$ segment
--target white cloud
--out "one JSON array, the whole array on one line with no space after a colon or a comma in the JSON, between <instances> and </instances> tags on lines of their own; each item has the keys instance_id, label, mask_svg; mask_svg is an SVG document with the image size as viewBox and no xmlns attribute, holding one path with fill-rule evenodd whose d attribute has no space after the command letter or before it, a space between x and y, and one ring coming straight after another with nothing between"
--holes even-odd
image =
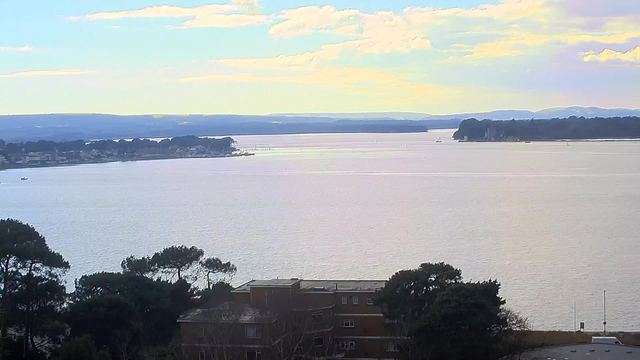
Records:
<instances>
[{"instance_id":1,"label":"white cloud","mask_svg":"<svg viewBox=\"0 0 640 360\"><path fill-rule=\"evenodd\" d=\"M460 7L448 8L416 7L418 6L409 7L404 10L404 14L413 21L418 22L426 22L439 21L449 18L483 18L507 21L516 20L524 18L531 18L542 19L548 12L548 8L544 4L548 1L542 0L504 0L497 4L482 4L475 8L458 8Z\"/></svg>"},{"instance_id":2,"label":"white cloud","mask_svg":"<svg viewBox=\"0 0 640 360\"><path fill-rule=\"evenodd\" d=\"M259 5L257 0L232 0L232 4L238 7L243 11L246 13L251 14L255 14L260 12L260 5Z\"/></svg>"},{"instance_id":3,"label":"white cloud","mask_svg":"<svg viewBox=\"0 0 640 360\"><path fill-rule=\"evenodd\" d=\"M342 42L341 51L353 50L358 53L396 53L429 48L431 43L429 38L439 36L452 36L468 42L441 44L438 49L445 52L456 49L459 54L451 58L461 62L482 61L489 58L526 55L546 44L554 42L572 45L591 42L621 44L640 36L640 23L632 21L633 17L606 19L597 30L585 29L589 20L568 13L561 0L503 0L496 4L483 4L473 8L438 8L413 6L405 8L401 14L382 11L369 14L354 9L338 10L330 6L310 6L282 11L276 18L284 20L272 26L268 33L275 38L285 38L318 32L324 32L344 36L353 36L359 39ZM303 54L317 59L324 58L325 50L321 49L313 53ZM279 58L286 67L288 60L299 59L297 54L290 58ZM491 40L478 41L483 35ZM277 59L273 58L268 60L272 66ZM636 13L640 13L640 6L635 6Z\"/></svg>"},{"instance_id":4,"label":"white cloud","mask_svg":"<svg viewBox=\"0 0 640 360\"><path fill-rule=\"evenodd\" d=\"M197 16L190 20L185 21L180 27L186 28L193 27L227 27L244 26L271 22L270 21L270 17L263 15L241 14L212 14L204 16Z\"/></svg>"},{"instance_id":5,"label":"white cloud","mask_svg":"<svg viewBox=\"0 0 640 360\"><path fill-rule=\"evenodd\" d=\"M18 72L6 74L0 74L0 78L10 78L33 77L56 76L75 75L84 75L93 73L94 71L90 70L72 69L68 69L64 70L41 70Z\"/></svg>"},{"instance_id":6,"label":"white cloud","mask_svg":"<svg viewBox=\"0 0 640 360\"><path fill-rule=\"evenodd\" d=\"M0 46L0 52L30 52L35 50L33 47L29 46L14 47L6 46Z\"/></svg>"},{"instance_id":7,"label":"white cloud","mask_svg":"<svg viewBox=\"0 0 640 360\"><path fill-rule=\"evenodd\" d=\"M357 25L360 21L362 13L358 10L353 9L337 10L331 6L327 5L322 7L314 6L309 6L291 9L285 9L276 17L279 19L284 19L284 21L274 25L269 30L269 34L275 38L288 38L306 34L310 34L316 31L345 33L345 28L352 30L357 30ZM348 35L352 35L356 32L347 32Z\"/></svg>"},{"instance_id":8,"label":"white cloud","mask_svg":"<svg viewBox=\"0 0 640 360\"><path fill-rule=\"evenodd\" d=\"M309 52L293 55L281 55L276 57L266 58L230 59L219 60L218 62L224 65L242 68L260 68L273 69L284 68L302 70L307 70L315 68L324 61L334 60L338 59L344 43L339 44L331 44L322 46L320 50L313 52Z\"/></svg>"},{"instance_id":9,"label":"white cloud","mask_svg":"<svg viewBox=\"0 0 640 360\"><path fill-rule=\"evenodd\" d=\"M609 49L605 49L599 53L591 52L583 54L582 59L586 62L607 62L611 61L630 62L635 62L640 63L640 46L639 46L626 52L619 52Z\"/></svg>"},{"instance_id":10,"label":"white cloud","mask_svg":"<svg viewBox=\"0 0 640 360\"><path fill-rule=\"evenodd\" d=\"M226 27L243 26L263 23L267 23L272 19L268 16L258 14L259 10L259 6L256 0L234 0L229 4L212 4L189 8L183 7L165 5L153 6L131 11L100 12L76 16L70 16L66 19L75 21L80 20L112 20L132 18L190 18L174 28L197 27Z\"/></svg>"},{"instance_id":11,"label":"white cloud","mask_svg":"<svg viewBox=\"0 0 640 360\"><path fill-rule=\"evenodd\" d=\"M373 15L363 13L357 10L336 10L330 6L309 6L301 8L285 10L278 17L286 20L271 27L268 33L275 38L287 38L316 32L328 32L336 35L357 37L353 40L347 40L340 43L324 45L316 51L292 55L283 55L267 58L239 59L226 59L218 61L223 65L246 68L270 68L307 69L314 68L325 62L338 59L341 54L349 52L359 54L405 53L410 51L428 49L432 46L428 39L423 37L423 31L415 27L402 16L389 12L379 12Z\"/></svg>"},{"instance_id":12,"label":"white cloud","mask_svg":"<svg viewBox=\"0 0 640 360\"><path fill-rule=\"evenodd\" d=\"M187 8L166 5L146 7L138 10L109 12L100 12L77 16L70 16L66 19L73 20L110 20L130 18L158 18L181 17L192 17L229 12L238 9L237 6L229 4L215 4L211 5L204 5L199 7Z\"/></svg>"}]
</instances>

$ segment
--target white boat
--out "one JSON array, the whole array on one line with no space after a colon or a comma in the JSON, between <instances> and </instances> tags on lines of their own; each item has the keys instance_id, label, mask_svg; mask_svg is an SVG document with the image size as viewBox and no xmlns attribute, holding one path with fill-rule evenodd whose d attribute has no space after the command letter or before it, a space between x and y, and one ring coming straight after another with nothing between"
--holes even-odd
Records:
<instances>
[{"instance_id":1,"label":"white boat","mask_svg":"<svg viewBox=\"0 0 640 360\"><path fill-rule=\"evenodd\" d=\"M436 139L436 143L442 143L442 141L441 137L438 137L437 141Z\"/></svg>"},{"instance_id":2,"label":"white boat","mask_svg":"<svg viewBox=\"0 0 640 360\"><path fill-rule=\"evenodd\" d=\"M25 181L29 179L26 177L21 177L21 180Z\"/></svg>"}]
</instances>

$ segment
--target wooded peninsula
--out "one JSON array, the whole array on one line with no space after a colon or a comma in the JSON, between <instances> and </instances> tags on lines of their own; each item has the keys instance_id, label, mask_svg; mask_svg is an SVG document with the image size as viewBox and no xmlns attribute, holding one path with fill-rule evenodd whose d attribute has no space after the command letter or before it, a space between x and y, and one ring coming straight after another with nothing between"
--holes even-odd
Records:
<instances>
[{"instance_id":1,"label":"wooded peninsula","mask_svg":"<svg viewBox=\"0 0 640 360\"><path fill-rule=\"evenodd\" d=\"M92 163L182 158L206 158L253 155L234 148L235 142L231 137L217 138L210 138L194 136L183 136L169 139L155 140L137 138L132 140L104 140L87 142L82 140L59 142L41 140L36 142L16 143L6 143L0 139L0 169L40 167Z\"/></svg>"},{"instance_id":2,"label":"wooded peninsula","mask_svg":"<svg viewBox=\"0 0 640 360\"><path fill-rule=\"evenodd\" d=\"M535 119L529 120L520 120L500 121L469 119L462 122L454 135L454 139L465 141L531 141L594 139L609 139L640 138L640 117L622 117L600 118L568 117L570 118L542 120Z\"/></svg>"}]
</instances>

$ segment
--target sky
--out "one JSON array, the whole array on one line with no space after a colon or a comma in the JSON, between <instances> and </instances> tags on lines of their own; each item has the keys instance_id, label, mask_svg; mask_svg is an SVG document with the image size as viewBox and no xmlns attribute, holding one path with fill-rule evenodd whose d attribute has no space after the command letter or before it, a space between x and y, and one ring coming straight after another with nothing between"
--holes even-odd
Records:
<instances>
[{"instance_id":1,"label":"sky","mask_svg":"<svg viewBox=\"0 0 640 360\"><path fill-rule=\"evenodd\" d=\"M246 114L339 112L406 111L441 114L509 109L537 110L550 107L585 106L640 108L640 0L302 0L0 0L0 114L67 113L160 114Z\"/></svg>"}]
</instances>

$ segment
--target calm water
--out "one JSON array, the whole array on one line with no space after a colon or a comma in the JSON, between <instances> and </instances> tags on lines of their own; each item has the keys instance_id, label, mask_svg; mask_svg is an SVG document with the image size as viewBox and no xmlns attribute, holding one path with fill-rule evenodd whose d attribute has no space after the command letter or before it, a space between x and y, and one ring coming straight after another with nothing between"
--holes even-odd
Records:
<instances>
[{"instance_id":1,"label":"calm water","mask_svg":"<svg viewBox=\"0 0 640 360\"><path fill-rule=\"evenodd\" d=\"M233 283L255 278L295 277L310 278L387 278L399 269L415 267L422 262L446 261L462 269L466 279L499 278L509 305L530 318L535 328L573 330L573 301L577 304L578 321L585 320L587 329L602 329L602 290L607 289L609 329L640 330L640 243L640 142L525 143L459 143L449 140L450 132L426 134L357 134L236 137L242 148L271 148L249 158L167 160L6 171L0 173L0 217L15 217L32 224L46 236L51 246L72 263L69 282L83 274L104 270L118 271L120 260L129 255L145 256L172 244L195 245L238 266L239 272ZM20 176L28 176L30 181L19 181ZM436 145L438 135L445 141Z\"/></svg>"}]
</instances>

